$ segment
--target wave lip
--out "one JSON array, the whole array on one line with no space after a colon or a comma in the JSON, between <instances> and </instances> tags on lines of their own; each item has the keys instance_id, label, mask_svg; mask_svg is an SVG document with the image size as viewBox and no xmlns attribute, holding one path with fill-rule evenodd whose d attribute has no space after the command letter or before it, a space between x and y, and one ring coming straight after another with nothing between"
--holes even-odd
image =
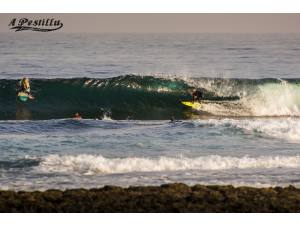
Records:
<instances>
[{"instance_id":1,"label":"wave lip","mask_svg":"<svg viewBox=\"0 0 300 225\"><path fill-rule=\"evenodd\" d=\"M106 158L101 155L93 155L81 154L76 156L68 155L61 156L57 155L49 155L44 157L38 168L39 171L47 172L70 173L74 173L86 175L95 175L121 173L142 172L180 171L185 170L217 170L240 169L260 169L283 168L300 168L300 155L290 156L269 156L251 157L247 156L241 157L237 157L213 155L204 156L192 158L184 157L178 157L140 158Z\"/></svg>"},{"instance_id":2,"label":"wave lip","mask_svg":"<svg viewBox=\"0 0 300 225\"><path fill-rule=\"evenodd\" d=\"M32 93L36 99L25 103L19 102L16 98L18 80L0 80L0 120L41 120L71 118L77 111L81 114L83 118L102 118L107 114L113 119L169 119L173 115L177 118L183 118L183 107L180 102L181 99L191 98L187 92L189 86L182 80L161 78L149 76L140 76L128 75L102 79L83 78L63 79L31 79L31 86Z\"/></svg>"}]
</instances>

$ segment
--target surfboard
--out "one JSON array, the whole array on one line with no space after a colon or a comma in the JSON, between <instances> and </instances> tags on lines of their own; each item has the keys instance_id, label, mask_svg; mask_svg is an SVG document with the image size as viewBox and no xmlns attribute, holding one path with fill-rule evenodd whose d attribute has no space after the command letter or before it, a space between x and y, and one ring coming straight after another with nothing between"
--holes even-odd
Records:
<instances>
[{"instance_id":1,"label":"surfboard","mask_svg":"<svg viewBox=\"0 0 300 225\"><path fill-rule=\"evenodd\" d=\"M27 93L23 92L19 92L18 95L18 99L23 102L25 102L29 99L29 95Z\"/></svg>"},{"instance_id":2,"label":"surfboard","mask_svg":"<svg viewBox=\"0 0 300 225\"><path fill-rule=\"evenodd\" d=\"M182 101L181 103L184 105L191 107L192 109L199 110L201 107L201 103L197 102L189 101Z\"/></svg>"}]
</instances>

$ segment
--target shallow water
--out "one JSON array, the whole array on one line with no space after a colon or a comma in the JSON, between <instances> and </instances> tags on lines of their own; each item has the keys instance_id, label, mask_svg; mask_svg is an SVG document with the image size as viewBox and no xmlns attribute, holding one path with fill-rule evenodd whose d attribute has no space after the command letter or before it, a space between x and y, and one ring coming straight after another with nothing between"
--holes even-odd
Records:
<instances>
[{"instance_id":1,"label":"shallow water","mask_svg":"<svg viewBox=\"0 0 300 225\"><path fill-rule=\"evenodd\" d=\"M151 185L169 182L184 182L190 184L198 183L211 184L226 184L260 186L299 184L300 153L298 145L300 141L299 128L300 119L296 118L244 119L204 119L184 121L172 123L168 121L124 121L102 120L74 120L70 119L37 121L4 121L0 122L1 131L0 138L2 152L0 165L2 170L0 180L2 188L33 189L84 187L98 187L108 184L127 186L132 185Z\"/></svg>"}]
</instances>

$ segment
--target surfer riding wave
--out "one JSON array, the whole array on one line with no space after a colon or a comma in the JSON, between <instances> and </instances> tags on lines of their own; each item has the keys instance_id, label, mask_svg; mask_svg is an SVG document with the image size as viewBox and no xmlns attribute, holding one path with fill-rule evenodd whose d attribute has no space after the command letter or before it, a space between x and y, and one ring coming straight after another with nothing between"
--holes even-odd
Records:
<instances>
[{"instance_id":1,"label":"surfer riding wave","mask_svg":"<svg viewBox=\"0 0 300 225\"><path fill-rule=\"evenodd\" d=\"M142 120L169 120L171 115L180 120L193 118L197 115L230 116L300 116L300 79L287 80L267 79L258 79L254 80L242 79L199 78L188 81L147 76L124 75L110 78L76 78L38 79L30 80L30 85L21 85L20 80L6 79L0 79L0 119L16 119L15 109L16 103L22 103L32 111L32 119L53 119L68 118L78 111L86 118L101 118L108 113L112 119L117 120L133 119ZM32 94L38 101L28 99L23 101L17 96L19 91L26 91ZM195 89L203 93L203 97L198 101L193 102L192 92Z\"/></svg>"}]
</instances>

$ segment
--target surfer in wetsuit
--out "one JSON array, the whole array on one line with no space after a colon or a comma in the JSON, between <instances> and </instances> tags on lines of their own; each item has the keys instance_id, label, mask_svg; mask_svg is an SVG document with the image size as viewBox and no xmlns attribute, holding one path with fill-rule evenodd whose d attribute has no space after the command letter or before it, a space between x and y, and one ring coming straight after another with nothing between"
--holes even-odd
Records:
<instances>
[{"instance_id":1,"label":"surfer in wetsuit","mask_svg":"<svg viewBox=\"0 0 300 225\"><path fill-rule=\"evenodd\" d=\"M200 91L196 89L194 89L192 93L192 98L193 102L198 101L199 101L204 98L203 92Z\"/></svg>"}]
</instances>

